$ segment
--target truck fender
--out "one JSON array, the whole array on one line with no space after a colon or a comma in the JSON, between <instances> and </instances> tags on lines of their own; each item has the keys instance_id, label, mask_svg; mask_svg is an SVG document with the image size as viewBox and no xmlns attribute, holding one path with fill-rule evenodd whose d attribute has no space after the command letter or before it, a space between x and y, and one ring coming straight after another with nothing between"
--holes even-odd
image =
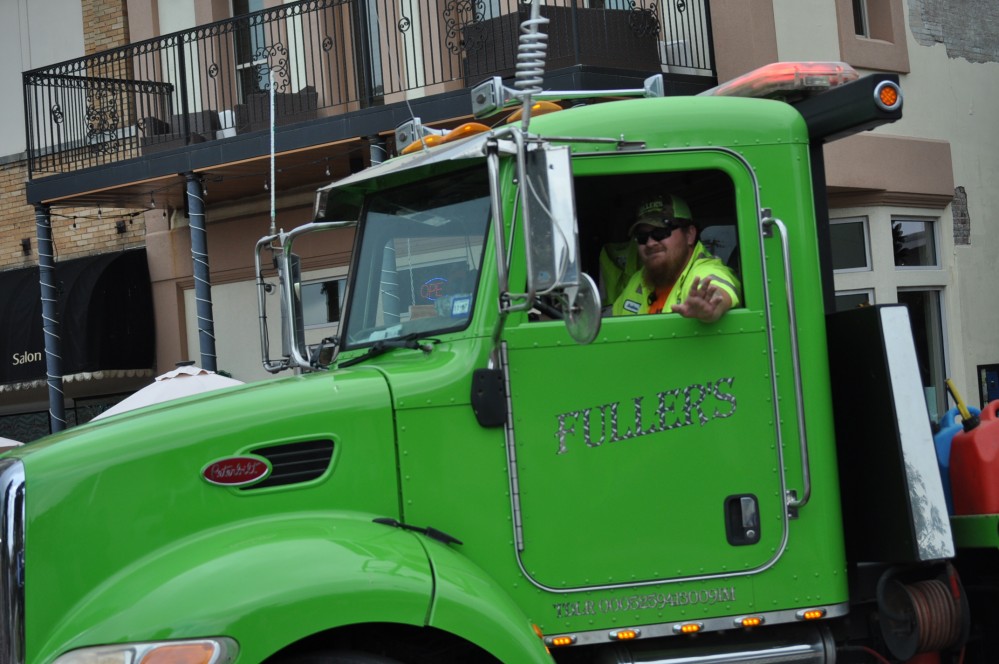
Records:
<instances>
[{"instance_id":1,"label":"truck fender","mask_svg":"<svg viewBox=\"0 0 999 664\"><path fill-rule=\"evenodd\" d=\"M530 619L497 582L457 550L439 542L423 539L434 572L435 590L428 625L457 635L489 652L503 662L514 663L552 663L552 659L539 635L535 632Z\"/></svg>"},{"instance_id":2,"label":"truck fender","mask_svg":"<svg viewBox=\"0 0 999 664\"><path fill-rule=\"evenodd\" d=\"M240 662L256 662L305 637L338 626L368 622L389 622L425 626L433 593L433 578L426 552L411 534L371 522L375 515L312 511L263 517L234 523L220 530L200 532L140 558L94 588L41 634L26 634L30 661L45 662L68 650L90 645L214 636L231 636L240 644ZM31 637L45 638L35 651Z\"/></svg>"}]
</instances>

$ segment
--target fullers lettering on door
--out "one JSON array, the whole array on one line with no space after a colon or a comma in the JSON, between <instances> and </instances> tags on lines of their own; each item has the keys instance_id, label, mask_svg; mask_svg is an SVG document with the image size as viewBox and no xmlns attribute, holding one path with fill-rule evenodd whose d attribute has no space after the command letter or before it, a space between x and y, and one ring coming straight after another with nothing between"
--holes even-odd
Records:
<instances>
[{"instance_id":1,"label":"fullers lettering on door","mask_svg":"<svg viewBox=\"0 0 999 664\"><path fill-rule=\"evenodd\" d=\"M14 353L12 356L12 366L17 366L34 362L41 362L43 358L41 351L31 352L26 351L19 353Z\"/></svg>"},{"instance_id":2,"label":"fullers lettering on door","mask_svg":"<svg viewBox=\"0 0 999 664\"><path fill-rule=\"evenodd\" d=\"M617 402L589 407L556 415L557 455L568 452L574 441L581 440L589 448L671 430L696 423L703 426L714 420L728 418L735 414L738 402L732 391L735 377L724 377L704 384L694 384L657 393L647 401L645 396L632 397L630 405L625 402ZM623 424L619 421L619 415L626 420Z\"/></svg>"}]
</instances>

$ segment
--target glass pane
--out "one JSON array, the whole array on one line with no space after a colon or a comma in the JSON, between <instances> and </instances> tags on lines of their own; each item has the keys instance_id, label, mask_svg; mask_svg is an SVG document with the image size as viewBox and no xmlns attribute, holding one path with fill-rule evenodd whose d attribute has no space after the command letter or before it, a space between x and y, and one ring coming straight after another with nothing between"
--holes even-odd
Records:
<instances>
[{"instance_id":1,"label":"glass pane","mask_svg":"<svg viewBox=\"0 0 999 664\"><path fill-rule=\"evenodd\" d=\"M340 304L345 286L345 280L339 279L306 284L302 288L303 317L305 326L327 325L338 322L340 318Z\"/></svg>"},{"instance_id":2,"label":"glass pane","mask_svg":"<svg viewBox=\"0 0 999 664\"><path fill-rule=\"evenodd\" d=\"M405 338L410 339L465 327L470 320L490 213L489 187L484 168L477 169L380 192L369 199L366 213L359 226L362 235L357 272L353 277L347 322L346 344L348 348L381 340Z\"/></svg>"},{"instance_id":3,"label":"glass pane","mask_svg":"<svg viewBox=\"0 0 999 664\"><path fill-rule=\"evenodd\" d=\"M853 0L854 31L857 36L868 37L866 0Z\"/></svg>"},{"instance_id":4,"label":"glass pane","mask_svg":"<svg viewBox=\"0 0 999 664\"><path fill-rule=\"evenodd\" d=\"M832 258L834 270L853 269L869 269L868 254L865 227L865 219L845 222L835 222L830 225Z\"/></svg>"},{"instance_id":5,"label":"glass pane","mask_svg":"<svg viewBox=\"0 0 999 664\"><path fill-rule=\"evenodd\" d=\"M935 242L932 222L920 220L892 220L892 227L893 247L896 267L923 266L937 266Z\"/></svg>"},{"instance_id":6,"label":"glass pane","mask_svg":"<svg viewBox=\"0 0 999 664\"><path fill-rule=\"evenodd\" d=\"M946 411L945 367L940 300L940 292L934 290L918 291L898 291L898 301L908 306L915 344L928 409L932 420L937 421Z\"/></svg>"},{"instance_id":7,"label":"glass pane","mask_svg":"<svg viewBox=\"0 0 999 664\"><path fill-rule=\"evenodd\" d=\"M870 293L865 292L861 293L848 293L835 295L835 305L836 311L844 311L863 307L871 305L871 300Z\"/></svg>"}]
</instances>

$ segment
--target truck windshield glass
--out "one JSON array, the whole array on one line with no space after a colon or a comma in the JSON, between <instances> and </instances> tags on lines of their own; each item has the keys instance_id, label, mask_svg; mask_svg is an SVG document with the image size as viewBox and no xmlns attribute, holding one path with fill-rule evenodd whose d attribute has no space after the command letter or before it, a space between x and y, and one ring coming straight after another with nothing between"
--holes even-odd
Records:
<instances>
[{"instance_id":1,"label":"truck windshield glass","mask_svg":"<svg viewBox=\"0 0 999 664\"><path fill-rule=\"evenodd\" d=\"M360 223L361 240L359 257L352 284L344 343L347 348L414 335L427 335L465 328L472 313L490 211L489 189L485 168L472 170L381 192L370 198Z\"/></svg>"}]
</instances>

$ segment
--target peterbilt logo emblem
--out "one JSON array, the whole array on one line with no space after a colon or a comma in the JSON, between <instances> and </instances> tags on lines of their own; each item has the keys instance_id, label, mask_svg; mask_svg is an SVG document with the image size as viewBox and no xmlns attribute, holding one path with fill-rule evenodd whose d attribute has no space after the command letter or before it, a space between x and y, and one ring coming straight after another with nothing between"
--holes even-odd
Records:
<instances>
[{"instance_id":1,"label":"peterbilt logo emblem","mask_svg":"<svg viewBox=\"0 0 999 664\"><path fill-rule=\"evenodd\" d=\"M261 457L247 456L239 456L220 459L209 464L202 470L202 475L205 480L212 484L223 486L242 486L257 482L265 478L270 474L271 468L269 462Z\"/></svg>"}]
</instances>

